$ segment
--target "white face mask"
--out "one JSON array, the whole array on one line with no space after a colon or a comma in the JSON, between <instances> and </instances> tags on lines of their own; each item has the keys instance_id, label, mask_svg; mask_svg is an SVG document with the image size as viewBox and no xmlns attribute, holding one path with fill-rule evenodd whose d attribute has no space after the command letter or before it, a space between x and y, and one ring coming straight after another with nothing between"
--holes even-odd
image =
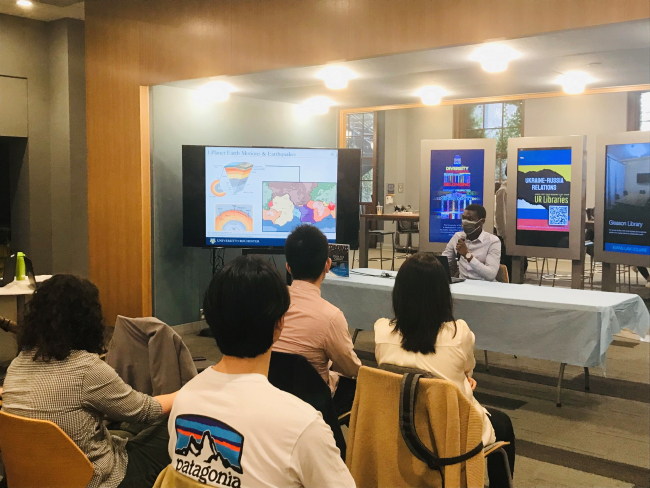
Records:
<instances>
[{"instance_id":1,"label":"white face mask","mask_svg":"<svg viewBox=\"0 0 650 488\"><path fill-rule=\"evenodd\" d=\"M481 224L482 219L478 221L471 221L466 219L462 219L462 223L461 224L463 231L467 235L473 234L476 230L482 227L482 222Z\"/></svg>"}]
</instances>

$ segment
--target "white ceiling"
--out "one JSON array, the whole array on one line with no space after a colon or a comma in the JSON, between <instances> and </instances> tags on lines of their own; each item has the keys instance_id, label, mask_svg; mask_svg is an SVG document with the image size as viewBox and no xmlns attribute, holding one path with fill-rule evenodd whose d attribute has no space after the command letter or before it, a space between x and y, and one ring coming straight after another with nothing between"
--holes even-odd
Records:
<instances>
[{"instance_id":1,"label":"white ceiling","mask_svg":"<svg viewBox=\"0 0 650 488\"><path fill-rule=\"evenodd\" d=\"M33 4L31 7L22 7L17 5L15 0L0 0L0 14L6 14L15 16L24 17L36 20L47 21L57 20L63 18L67 18L84 19L84 2L77 0L43 0L39 1L31 0Z\"/></svg>"},{"instance_id":2,"label":"white ceiling","mask_svg":"<svg viewBox=\"0 0 650 488\"><path fill-rule=\"evenodd\" d=\"M624 162L630 160L634 161L643 158L650 157L650 142L646 143L624 144L608 146L608 155L620 162Z\"/></svg>"},{"instance_id":3,"label":"white ceiling","mask_svg":"<svg viewBox=\"0 0 650 488\"><path fill-rule=\"evenodd\" d=\"M588 88L607 87L650 83L650 21L644 20L583 29L564 31L514 40L502 41L521 53L521 58L511 62L506 72L490 74L482 70L479 63L468 59L477 46L460 46L337 63L348 67L360 76L350 81L347 88L342 90L329 90L315 75L323 66L304 67L261 72L238 76L211 78L226 80L237 88L236 95L254 98L299 103L312 96L325 95L334 100L338 107L356 107L416 103L421 100L413 94L419 87L429 84L440 85L449 92L448 99L459 99L516 94L559 91L561 87L554 82L560 73L570 70L584 70L596 80ZM195 90L210 79L204 79L170 83L168 85Z\"/></svg>"}]
</instances>

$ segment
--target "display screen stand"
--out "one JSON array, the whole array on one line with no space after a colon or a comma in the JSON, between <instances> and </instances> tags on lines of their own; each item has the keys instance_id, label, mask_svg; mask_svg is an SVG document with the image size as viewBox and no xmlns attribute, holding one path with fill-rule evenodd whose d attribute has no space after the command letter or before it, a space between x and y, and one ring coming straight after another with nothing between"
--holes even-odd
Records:
<instances>
[{"instance_id":1,"label":"display screen stand","mask_svg":"<svg viewBox=\"0 0 650 488\"><path fill-rule=\"evenodd\" d=\"M508 255L513 255L513 283L524 283L524 257L535 257L539 260L545 259L546 266L542 266L540 282L544 279L556 281L570 279L572 288L584 288L586 178L586 166L584 162L586 151L586 138L582 135L561 137L534 137L514 138L508 139L508 187L506 233L506 248ZM571 275L560 275L557 271L558 259L572 261Z\"/></svg>"}]
</instances>

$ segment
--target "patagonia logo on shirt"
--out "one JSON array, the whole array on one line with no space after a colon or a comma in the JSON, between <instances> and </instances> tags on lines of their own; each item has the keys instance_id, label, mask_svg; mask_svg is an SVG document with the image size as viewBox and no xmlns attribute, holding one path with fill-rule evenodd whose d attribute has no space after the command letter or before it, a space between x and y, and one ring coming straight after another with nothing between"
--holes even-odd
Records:
<instances>
[{"instance_id":1,"label":"patagonia logo on shirt","mask_svg":"<svg viewBox=\"0 0 650 488\"><path fill-rule=\"evenodd\" d=\"M177 438L175 449L176 458L175 468L178 472L195 479L204 484L208 482L213 485L237 488L241 487L241 480L231 470L239 474L243 474L243 469L241 464L244 436L228 425L218 420L206 416L186 414L176 417L175 426Z\"/></svg>"}]
</instances>

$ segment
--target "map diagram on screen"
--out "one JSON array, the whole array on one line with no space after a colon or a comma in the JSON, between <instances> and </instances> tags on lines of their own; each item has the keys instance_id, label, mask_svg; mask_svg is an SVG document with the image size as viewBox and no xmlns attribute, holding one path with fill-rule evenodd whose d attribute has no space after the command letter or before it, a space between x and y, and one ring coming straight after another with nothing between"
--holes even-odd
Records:
<instances>
[{"instance_id":1,"label":"map diagram on screen","mask_svg":"<svg viewBox=\"0 0 650 488\"><path fill-rule=\"evenodd\" d=\"M336 231L336 205L337 183L274 182L263 182L263 193L262 228L263 232L289 232L299 225L304 224L312 224L325 233L332 233Z\"/></svg>"},{"instance_id":2,"label":"map diagram on screen","mask_svg":"<svg viewBox=\"0 0 650 488\"><path fill-rule=\"evenodd\" d=\"M236 233L253 231L253 205L248 205L217 204L215 207L215 231Z\"/></svg>"}]
</instances>

